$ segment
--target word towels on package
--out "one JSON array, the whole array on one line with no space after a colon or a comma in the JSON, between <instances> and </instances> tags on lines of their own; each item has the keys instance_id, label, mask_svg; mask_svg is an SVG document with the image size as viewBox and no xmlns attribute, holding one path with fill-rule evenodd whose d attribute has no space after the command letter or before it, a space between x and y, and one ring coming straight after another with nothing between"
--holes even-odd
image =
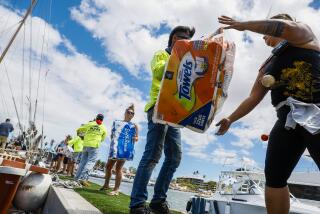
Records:
<instances>
[{"instance_id":1,"label":"word towels on package","mask_svg":"<svg viewBox=\"0 0 320 214\"><path fill-rule=\"evenodd\" d=\"M109 158L112 159L118 159L133 160L134 154L134 138L136 134L136 131L135 126L133 123L124 121L117 120L113 122L111 137L111 142L109 154Z\"/></svg>"},{"instance_id":2,"label":"word towels on package","mask_svg":"<svg viewBox=\"0 0 320 214\"><path fill-rule=\"evenodd\" d=\"M217 35L203 40L190 41L188 40L178 40L175 44L165 70L160 91L153 116L153 120L158 123L167 124L176 127L186 127L197 132L205 132L212 122L215 116L221 108L228 94L228 89L233 73L233 65L235 53L235 44L224 40L222 33Z\"/></svg>"}]
</instances>

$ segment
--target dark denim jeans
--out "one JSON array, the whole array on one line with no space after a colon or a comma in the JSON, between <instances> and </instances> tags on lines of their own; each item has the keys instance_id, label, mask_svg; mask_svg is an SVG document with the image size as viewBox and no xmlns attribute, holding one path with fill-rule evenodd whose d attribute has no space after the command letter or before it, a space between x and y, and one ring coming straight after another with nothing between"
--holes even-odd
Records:
<instances>
[{"instance_id":1,"label":"dark denim jeans","mask_svg":"<svg viewBox=\"0 0 320 214\"><path fill-rule=\"evenodd\" d=\"M131 198L130 207L134 207L142 205L147 200L148 194L147 189L147 185L151 176L153 170L161 157L163 148L164 149L165 159L160 171L154 187L154 193L152 201L164 201L167 196L166 194L168 190L169 186L174 174L180 163L181 159L181 136L180 129L176 128L166 125L153 123L152 119L153 111L152 107L148 112L148 130L145 149L141 160L138 167L137 172L135 177L131 194Z\"/></svg>"}]
</instances>

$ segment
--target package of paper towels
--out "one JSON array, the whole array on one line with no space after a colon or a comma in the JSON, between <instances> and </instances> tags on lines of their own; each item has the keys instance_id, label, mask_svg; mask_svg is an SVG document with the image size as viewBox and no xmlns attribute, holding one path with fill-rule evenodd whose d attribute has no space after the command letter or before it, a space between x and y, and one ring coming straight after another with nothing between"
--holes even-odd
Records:
<instances>
[{"instance_id":1,"label":"package of paper towels","mask_svg":"<svg viewBox=\"0 0 320 214\"><path fill-rule=\"evenodd\" d=\"M219 34L215 36L201 40L189 41L191 40L179 40L175 43L165 69L159 94L155 108L153 117L153 121L158 123L167 124L176 127L186 127L197 132L205 132L212 122L215 116L221 108L228 95L228 88L232 77L235 52L235 44L225 40L223 34Z\"/></svg>"}]
</instances>

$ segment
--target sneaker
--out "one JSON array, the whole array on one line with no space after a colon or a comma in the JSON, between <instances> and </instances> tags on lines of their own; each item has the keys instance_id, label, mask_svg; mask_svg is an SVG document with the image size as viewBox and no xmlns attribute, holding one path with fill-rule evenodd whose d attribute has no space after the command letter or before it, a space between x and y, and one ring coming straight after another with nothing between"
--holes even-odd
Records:
<instances>
[{"instance_id":1,"label":"sneaker","mask_svg":"<svg viewBox=\"0 0 320 214\"><path fill-rule=\"evenodd\" d=\"M165 202L151 202L149 205L149 206L151 210L154 214L170 214L169 206L167 201L163 201Z\"/></svg>"},{"instance_id":2,"label":"sneaker","mask_svg":"<svg viewBox=\"0 0 320 214\"><path fill-rule=\"evenodd\" d=\"M147 207L144 205L142 206L131 208L130 207L130 212L128 213L133 214L151 214L151 210Z\"/></svg>"}]
</instances>

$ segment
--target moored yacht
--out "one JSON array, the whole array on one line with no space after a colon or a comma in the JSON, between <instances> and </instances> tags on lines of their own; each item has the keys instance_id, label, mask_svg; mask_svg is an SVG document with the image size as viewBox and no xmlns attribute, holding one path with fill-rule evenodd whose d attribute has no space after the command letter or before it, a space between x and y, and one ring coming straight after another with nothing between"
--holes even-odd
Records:
<instances>
[{"instance_id":1,"label":"moored yacht","mask_svg":"<svg viewBox=\"0 0 320 214\"><path fill-rule=\"evenodd\" d=\"M320 172L314 171L311 171L307 172L298 172L292 173L292 174L288 181L288 185L291 193L296 197L300 199L305 199L318 201L320 204Z\"/></svg>"},{"instance_id":2,"label":"moored yacht","mask_svg":"<svg viewBox=\"0 0 320 214\"><path fill-rule=\"evenodd\" d=\"M208 198L194 196L188 203L187 209L188 213L197 214L207 213L212 214L265 214L267 213L265 205L264 193L265 177L263 172L251 171L222 171L219 180L216 193L212 197ZM313 214L320 213L320 208L319 206L307 204L296 198L291 193L290 202L290 214L297 214L308 213Z\"/></svg>"}]
</instances>

